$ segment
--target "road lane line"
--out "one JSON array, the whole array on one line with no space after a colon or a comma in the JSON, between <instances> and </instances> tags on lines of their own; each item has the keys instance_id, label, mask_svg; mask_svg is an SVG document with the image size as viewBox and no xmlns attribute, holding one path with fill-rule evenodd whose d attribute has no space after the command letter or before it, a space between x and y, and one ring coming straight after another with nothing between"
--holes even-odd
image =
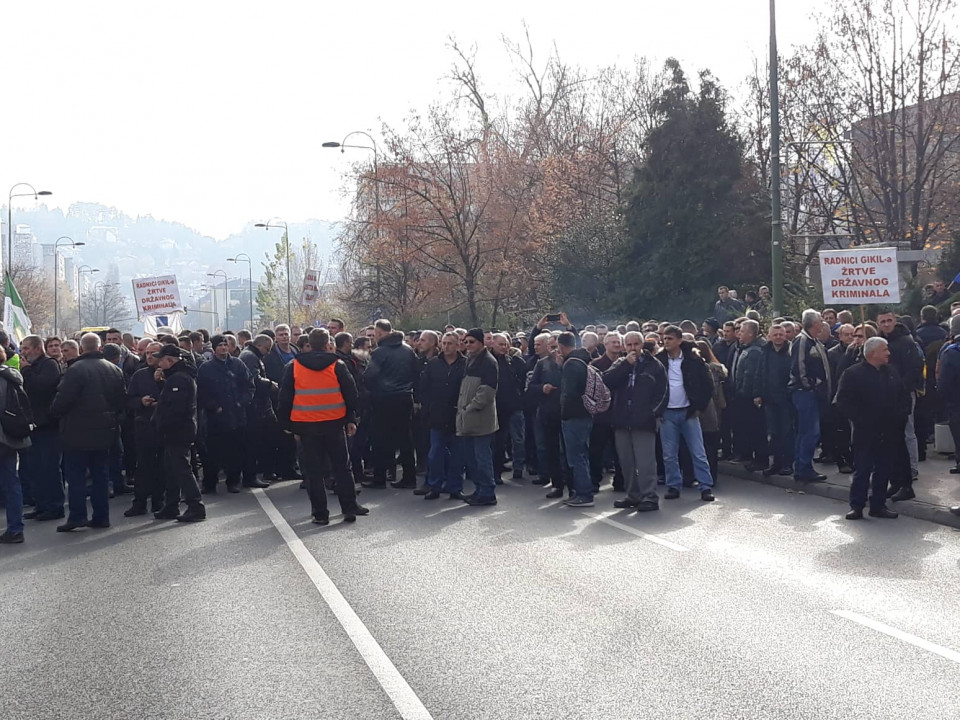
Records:
<instances>
[{"instance_id":1,"label":"road lane line","mask_svg":"<svg viewBox=\"0 0 960 720\"><path fill-rule=\"evenodd\" d=\"M432 720L432 716L335 585L277 509L269 497L262 489L256 488L253 492L264 511L340 623L354 644L363 659L404 720Z\"/></svg>"},{"instance_id":2,"label":"road lane line","mask_svg":"<svg viewBox=\"0 0 960 720\"><path fill-rule=\"evenodd\" d=\"M678 552L689 552L689 548L657 536L643 532L635 528L616 521L605 515L585 512L583 514L598 521L617 528L654 543L668 548Z\"/></svg>"},{"instance_id":3,"label":"road lane line","mask_svg":"<svg viewBox=\"0 0 960 720\"><path fill-rule=\"evenodd\" d=\"M899 630L883 623L853 612L842 610L833 610L831 613L865 626L879 632L903 641L957 663L960 663L960 652L955 651L935 644L916 636Z\"/></svg>"}]
</instances>

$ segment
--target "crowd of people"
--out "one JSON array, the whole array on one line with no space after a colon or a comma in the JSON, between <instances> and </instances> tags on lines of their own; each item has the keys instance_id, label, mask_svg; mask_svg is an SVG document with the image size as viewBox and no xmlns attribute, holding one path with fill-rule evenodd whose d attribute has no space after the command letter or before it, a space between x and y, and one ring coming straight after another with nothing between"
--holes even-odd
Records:
<instances>
[{"instance_id":1,"label":"crowd of people","mask_svg":"<svg viewBox=\"0 0 960 720\"><path fill-rule=\"evenodd\" d=\"M960 448L960 303L944 324L934 306L924 306L919 323L881 307L874 320L856 323L850 311L806 309L798 318L769 316L769 289L737 295L721 286L712 316L701 322L632 322L575 328L563 312L545 314L528 333L453 327L404 333L382 318L353 336L338 318L307 331L281 324L258 333L190 331L142 339L115 329L71 339L25 336L17 346L0 330L0 481L8 522L1 543L23 543L23 521L63 520L56 531L110 527L110 496L130 494L126 517L146 516L189 523L206 519L205 495L297 479L308 492L313 523L329 524L328 495L336 495L345 522L370 512L356 500L361 489L401 488L435 501L443 496L474 506L495 505L504 474L548 488L545 496L573 507L591 507L606 477L620 494L613 507L657 512L662 498L672 500L691 487L705 503L714 501L719 459L740 463L752 473L791 476L800 484L826 481L814 463L834 463L851 478L849 519L897 517L887 503L909 499L936 422L946 418Z\"/></svg>"}]
</instances>

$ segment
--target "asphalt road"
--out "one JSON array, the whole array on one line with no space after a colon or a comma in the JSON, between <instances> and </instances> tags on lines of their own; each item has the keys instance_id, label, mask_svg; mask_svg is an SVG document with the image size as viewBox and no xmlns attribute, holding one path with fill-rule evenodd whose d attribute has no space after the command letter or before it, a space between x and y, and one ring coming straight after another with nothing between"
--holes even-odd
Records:
<instances>
[{"instance_id":1,"label":"asphalt road","mask_svg":"<svg viewBox=\"0 0 960 720\"><path fill-rule=\"evenodd\" d=\"M593 510L574 510L544 499L541 487L509 483L500 489L498 507L473 508L445 499L429 502L406 491L363 491L362 500L373 512L350 525L335 515L327 528L310 525L306 494L293 483L278 484L262 494L220 495L208 504L209 521L192 526L122 516L125 499L112 500L113 528L57 535L51 523L28 523L26 544L0 548L0 716L6 720L48 718L592 718L960 718L960 602L957 591L960 533L915 519L844 521L842 503L724 478L715 503L705 504L691 491L651 515L614 511L608 485Z\"/></svg>"}]
</instances>

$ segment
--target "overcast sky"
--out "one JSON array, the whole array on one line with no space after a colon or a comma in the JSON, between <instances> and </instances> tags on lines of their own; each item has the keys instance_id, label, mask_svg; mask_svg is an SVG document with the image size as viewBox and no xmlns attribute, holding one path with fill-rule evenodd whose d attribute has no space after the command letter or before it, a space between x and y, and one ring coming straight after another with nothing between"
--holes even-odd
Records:
<instances>
[{"instance_id":1,"label":"overcast sky","mask_svg":"<svg viewBox=\"0 0 960 720\"><path fill-rule=\"evenodd\" d=\"M152 3L98 0L20 0L0 7L0 85L3 89L0 143L0 204L12 184L23 180L54 192L47 204L66 208L74 201L96 201L128 212L179 221L220 239L242 228L245 222L277 216L292 222L313 217L336 221L348 212L341 194L343 170L365 152L321 149L323 140L340 140L350 130L367 130L376 136L382 121L397 123L412 109L423 109L438 96L452 59L446 40L453 33L462 46L478 45L478 69L486 86L507 93L515 85L499 39L503 33L519 39L526 20L542 59L555 42L563 59L588 68L629 61L637 54L659 61L677 56L690 74L706 66L731 90L767 52L768 2L764 0L604 3L489 0L479 3L421 0L414 2L199 1ZM817 29L808 12L821 1L781 0L777 15L781 48L812 39Z\"/></svg>"}]
</instances>

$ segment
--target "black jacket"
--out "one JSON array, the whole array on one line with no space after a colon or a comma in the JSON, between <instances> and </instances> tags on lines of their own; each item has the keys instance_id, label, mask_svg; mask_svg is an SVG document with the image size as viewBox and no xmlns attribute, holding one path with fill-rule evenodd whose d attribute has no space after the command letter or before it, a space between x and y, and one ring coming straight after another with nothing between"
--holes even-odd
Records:
<instances>
[{"instance_id":1,"label":"black jacket","mask_svg":"<svg viewBox=\"0 0 960 720\"><path fill-rule=\"evenodd\" d=\"M50 414L50 406L57 392L62 373L60 363L46 355L42 355L35 362L25 366L21 366L20 372L22 376L24 389L29 399L36 427L40 428L53 424L57 420Z\"/></svg>"},{"instance_id":2,"label":"black jacket","mask_svg":"<svg viewBox=\"0 0 960 720\"><path fill-rule=\"evenodd\" d=\"M197 434L197 368L192 364L184 360L180 360L164 373L163 385L154 414L154 422L160 442L164 445L180 447L188 447L195 441Z\"/></svg>"},{"instance_id":3,"label":"black jacket","mask_svg":"<svg viewBox=\"0 0 960 720\"><path fill-rule=\"evenodd\" d=\"M130 351L126 346L120 345L121 357L119 366L124 375L127 383L133 375L141 366L141 362L139 356Z\"/></svg>"},{"instance_id":4,"label":"black jacket","mask_svg":"<svg viewBox=\"0 0 960 720\"><path fill-rule=\"evenodd\" d=\"M333 428L342 427L347 423L357 423L357 394L356 385L348 368L333 352L305 352L299 354L285 369L281 380L277 414L277 418L282 428L298 435L323 434ZM319 371L328 368L331 364L336 363L335 371L344 401L346 413L343 419L315 422L295 422L291 420L295 391L294 366L298 363L308 370Z\"/></svg>"},{"instance_id":5,"label":"black jacket","mask_svg":"<svg viewBox=\"0 0 960 720\"><path fill-rule=\"evenodd\" d=\"M565 420L588 417L590 416L583 403L582 396L586 389L588 366L592 360L588 351L578 347L566 357L561 367L561 377L560 402L561 420Z\"/></svg>"},{"instance_id":6,"label":"black jacket","mask_svg":"<svg viewBox=\"0 0 960 720\"><path fill-rule=\"evenodd\" d=\"M791 347L791 374L790 387L791 391L813 391L823 402L828 402L833 393L836 386L836 380L830 376L826 350L822 343L803 330L795 338Z\"/></svg>"},{"instance_id":7,"label":"black jacket","mask_svg":"<svg viewBox=\"0 0 960 720\"><path fill-rule=\"evenodd\" d=\"M213 359L202 364L197 372L197 404L205 413L207 432L216 434L231 431L246 426L246 407L253 399L255 392L254 380L243 363L237 358L229 356L225 360Z\"/></svg>"},{"instance_id":8,"label":"black jacket","mask_svg":"<svg viewBox=\"0 0 960 720\"><path fill-rule=\"evenodd\" d=\"M937 341L946 340L948 333L939 323L921 323L917 329L916 333L922 347L925 348L930 344Z\"/></svg>"},{"instance_id":9,"label":"black jacket","mask_svg":"<svg viewBox=\"0 0 960 720\"><path fill-rule=\"evenodd\" d=\"M346 366L353 378L357 389L358 401L358 414L362 415L369 406L369 392L366 386L363 376L364 370L364 366L354 353L344 353L336 351L336 355Z\"/></svg>"},{"instance_id":10,"label":"black jacket","mask_svg":"<svg viewBox=\"0 0 960 720\"><path fill-rule=\"evenodd\" d=\"M274 344L270 352L263 357L263 361L268 379L279 384L283 376L284 369L288 362L284 360L280 353L278 345ZM298 348L291 343L290 348L295 357L298 353Z\"/></svg>"},{"instance_id":11,"label":"black jacket","mask_svg":"<svg viewBox=\"0 0 960 720\"><path fill-rule=\"evenodd\" d=\"M785 342L779 352L775 349L773 343L769 342L763 347L762 358L761 381L762 392L761 397L764 404L790 404L790 392L788 388L790 377L791 365L790 344Z\"/></svg>"},{"instance_id":12,"label":"black jacket","mask_svg":"<svg viewBox=\"0 0 960 720\"><path fill-rule=\"evenodd\" d=\"M430 429L452 434L456 432L456 415L460 385L463 378L466 361L462 355L458 355L454 363L449 363L441 354L429 360L419 379L416 396L421 406L421 413Z\"/></svg>"},{"instance_id":13,"label":"black jacket","mask_svg":"<svg viewBox=\"0 0 960 720\"><path fill-rule=\"evenodd\" d=\"M662 364L645 352L639 358L636 364L632 365L624 358L619 359L607 370L603 373L603 380L612 392L610 423L613 427L654 432L656 428L656 418L662 414L667 405L668 391L666 373Z\"/></svg>"},{"instance_id":14,"label":"black jacket","mask_svg":"<svg viewBox=\"0 0 960 720\"><path fill-rule=\"evenodd\" d=\"M682 341L681 346L682 359L681 366L684 388L690 404L687 414L688 418L705 410L713 396L714 388L712 377L706 363L695 350L693 344L688 341ZM669 355L666 350L662 350L656 357L661 363L668 374L669 372Z\"/></svg>"},{"instance_id":15,"label":"black jacket","mask_svg":"<svg viewBox=\"0 0 960 720\"><path fill-rule=\"evenodd\" d=\"M82 354L64 373L58 390L50 407L51 414L60 419L60 435L63 448L72 451L108 450L115 441L118 425L118 415L124 410L126 397L122 372L116 365L104 359L100 352Z\"/></svg>"},{"instance_id":16,"label":"black jacket","mask_svg":"<svg viewBox=\"0 0 960 720\"><path fill-rule=\"evenodd\" d=\"M414 350L403 341L404 337L402 333L394 331L380 340L378 346L371 354L370 362L364 374L364 380L373 398L412 394L414 385L419 376L420 362Z\"/></svg>"},{"instance_id":17,"label":"black jacket","mask_svg":"<svg viewBox=\"0 0 960 720\"><path fill-rule=\"evenodd\" d=\"M496 357L499 368L499 377L496 397L498 417L505 418L522 409L523 405L522 400L526 382L526 368L523 360L519 357L508 355Z\"/></svg>"},{"instance_id":18,"label":"black jacket","mask_svg":"<svg viewBox=\"0 0 960 720\"><path fill-rule=\"evenodd\" d=\"M253 380L255 389L253 398L246 408L246 421L251 424L259 424L274 418L273 402L274 388L274 383L267 377L262 354L256 346L251 343L239 355L240 361L244 364Z\"/></svg>"},{"instance_id":19,"label":"black jacket","mask_svg":"<svg viewBox=\"0 0 960 720\"><path fill-rule=\"evenodd\" d=\"M889 441L891 434L902 442L902 434L911 405L909 389L903 382L896 367L890 364L876 368L865 361L848 368L841 377L835 403L841 414L852 422L854 427L854 442L874 443L880 441Z\"/></svg>"},{"instance_id":20,"label":"black jacket","mask_svg":"<svg viewBox=\"0 0 960 720\"><path fill-rule=\"evenodd\" d=\"M554 419L559 419L561 406L560 390L562 375L561 368L553 354L537 360L532 373L527 384L527 395L536 405L538 412L544 416ZM549 394L543 394L543 386L548 384L555 389Z\"/></svg>"},{"instance_id":21,"label":"black jacket","mask_svg":"<svg viewBox=\"0 0 960 720\"><path fill-rule=\"evenodd\" d=\"M908 330L902 323L898 322L888 336L881 334L887 341L890 351L890 364L896 367L908 391L915 391L923 388L923 359L918 344Z\"/></svg>"},{"instance_id":22,"label":"black jacket","mask_svg":"<svg viewBox=\"0 0 960 720\"><path fill-rule=\"evenodd\" d=\"M828 364L830 368L834 394L835 396L837 390L841 373L841 365L849 347L849 344L845 345L839 341L827 350Z\"/></svg>"},{"instance_id":23,"label":"black jacket","mask_svg":"<svg viewBox=\"0 0 960 720\"><path fill-rule=\"evenodd\" d=\"M153 420L155 406L144 406L141 399L148 396L158 401L164 382L155 380L155 368L147 366L136 371L130 380L127 389L127 409L134 417L135 442L139 445L154 447L161 445Z\"/></svg>"},{"instance_id":24,"label":"black jacket","mask_svg":"<svg viewBox=\"0 0 960 720\"><path fill-rule=\"evenodd\" d=\"M763 346L756 340L750 344L739 347L734 360L734 388L736 397L751 399L762 397L763 387L762 376Z\"/></svg>"}]
</instances>

